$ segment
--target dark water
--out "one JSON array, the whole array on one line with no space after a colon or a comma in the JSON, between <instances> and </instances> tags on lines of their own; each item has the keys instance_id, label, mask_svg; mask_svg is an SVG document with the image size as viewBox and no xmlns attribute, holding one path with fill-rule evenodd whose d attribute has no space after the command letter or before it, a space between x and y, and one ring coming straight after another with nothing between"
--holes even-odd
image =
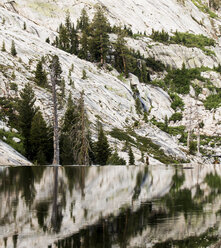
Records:
<instances>
[{"instance_id":1,"label":"dark water","mask_svg":"<svg viewBox=\"0 0 221 248\"><path fill-rule=\"evenodd\" d=\"M101 167L6 167L0 167L0 247L14 248L51 247L67 248L76 247L88 248L111 247L153 247L157 248L188 247L192 248L199 247L221 247L219 243L221 239L221 165L192 165L192 169L184 169L180 167L155 165L147 167L138 167L134 166L126 167L117 166Z\"/></svg>"}]
</instances>

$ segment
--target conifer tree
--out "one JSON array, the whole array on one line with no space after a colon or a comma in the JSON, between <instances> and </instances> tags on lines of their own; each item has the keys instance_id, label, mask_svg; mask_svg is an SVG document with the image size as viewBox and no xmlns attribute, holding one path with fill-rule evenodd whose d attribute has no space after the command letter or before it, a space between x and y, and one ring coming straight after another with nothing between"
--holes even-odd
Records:
<instances>
[{"instance_id":1,"label":"conifer tree","mask_svg":"<svg viewBox=\"0 0 221 248\"><path fill-rule=\"evenodd\" d=\"M65 26L66 28L68 33L70 34L71 32L72 26L70 17L70 13L68 12L66 13Z\"/></svg>"},{"instance_id":2,"label":"conifer tree","mask_svg":"<svg viewBox=\"0 0 221 248\"><path fill-rule=\"evenodd\" d=\"M72 97L70 93L68 100L67 108L64 117L64 119L61 132L60 144L61 148L61 163L64 165L70 165L75 163L74 158L74 150L73 150L75 139L74 141L75 137L70 135L73 129L76 124L78 115L77 112L76 108L77 108L72 99Z\"/></svg>"},{"instance_id":3,"label":"conifer tree","mask_svg":"<svg viewBox=\"0 0 221 248\"><path fill-rule=\"evenodd\" d=\"M126 76L128 76L128 62L127 64L128 56L128 50L126 46L125 35L126 34L122 31L121 30L118 34L118 37L116 42L114 46L115 50L115 54L114 52L115 58L115 67L119 72L123 71L125 75ZM123 67L123 70L122 69Z\"/></svg>"},{"instance_id":4,"label":"conifer tree","mask_svg":"<svg viewBox=\"0 0 221 248\"><path fill-rule=\"evenodd\" d=\"M90 147L90 143L92 146L92 143L89 132L89 124L86 113L84 105L84 94L82 91L77 105L74 104L70 94L69 96L67 109L65 113L61 137L61 156L62 164L72 164L89 165L90 161L94 161L93 153Z\"/></svg>"},{"instance_id":5,"label":"conifer tree","mask_svg":"<svg viewBox=\"0 0 221 248\"><path fill-rule=\"evenodd\" d=\"M27 26L26 28L26 22L24 22L23 25L23 30L26 30Z\"/></svg>"},{"instance_id":6,"label":"conifer tree","mask_svg":"<svg viewBox=\"0 0 221 248\"><path fill-rule=\"evenodd\" d=\"M87 33L89 30L89 18L85 8L83 8L81 12L81 15L79 19L78 18L77 27L79 29L81 29L81 31Z\"/></svg>"},{"instance_id":7,"label":"conifer tree","mask_svg":"<svg viewBox=\"0 0 221 248\"><path fill-rule=\"evenodd\" d=\"M36 112L36 108L34 107L35 99L36 101L35 96L31 86L29 85L31 84L26 84L25 87L20 94L21 99L19 100L18 105L18 114L19 112L18 119L19 127L24 138L24 145L26 156L29 160L31 158L30 143L30 133L32 121Z\"/></svg>"},{"instance_id":8,"label":"conifer tree","mask_svg":"<svg viewBox=\"0 0 221 248\"><path fill-rule=\"evenodd\" d=\"M88 36L86 32L84 30L82 33L82 36L80 40L81 48L79 52L79 57L83 59L88 60L88 48L89 50L88 43Z\"/></svg>"},{"instance_id":9,"label":"conifer tree","mask_svg":"<svg viewBox=\"0 0 221 248\"><path fill-rule=\"evenodd\" d=\"M17 52L15 46L14 39L11 44L11 52L12 56L16 56L17 54Z\"/></svg>"},{"instance_id":10,"label":"conifer tree","mask_svg":"<svg viewBox=\"0 0 221 248\"><path fill-rule=\"evenodd\" d=\"M97 61L104 65L105 62L109 47L109 37L108 32L110 28L110 25L107 20L101 7L98 7L90 27L91 32L91 36L89 48L90 52L92 56L93 60Z\"/></svg>"},{"instance_id":11,"label":"conifer tree","mask_svg":"<svg viewBox=\"0 0 221 248\"><path fill-rule=\"evenodd\" d=\"M35 76L35 81L37 85L42 87L46 87L47 83L47 75L45 70L43 70L42 61L39 61L36 67Z\"/></svg>"},{"instance_id":12,"label":"conifer tree","mask_svg":"<svg viewBox=\"0 0 221 248\"><path fill-rule=\"evenodd\" d=\"M46 124L40 111L38 111L33 118L31 126L30 134L30 138L31 156L32 160L37 162L39 164L45 164L49 162L48 159L46 151L49 149L49 131Z\"/></svg>"},{"instance_id":13,"label":"conifer tree","mask_svg":"<svg viewBox=\"0 0 221 248\"><path fill-rule=\"evenodd\" d=\"M70 50L68 51L69 53L77 55L78 53L79 47L79 43L78 38L77 31L74 26L74 23L71 27L71 29L69 33L70 45Z\"/></svg>"},{"instance_id":14,"label":"conifer tree","mask_svg":"<svg viewBox=\"0 0 221 248\"><path fill-rule=\"evenodd\" d=\"M135 164L135 160L133 152L131 146L129 149L129 154L128 152L129 158L129 165L134 165Z\"/></svg>"},{"instance_id":15,"label":"conifer tree","mask_svg":"<svg viewBox=\"0 0 221 248\"><path fill-rule=\"evenodd\" d=\"M123 158L119 157L119 156L116 149L115 148L115 152L110 156L109 157L107 161L107 164L110 165L126 165L126 162Z\"/></svg>"},{"instance_id":16,"label":"conifer tree","mask_svg":"<svg viewBox=\"0 0 221 248\"><path fill-rule=\"evenodd\" d=\"M107 163L108 158L110 154L110 150L107 138L103 130L103 128L101 124L99 124L98 137L98 142L97 140L95 149L96 153L96 163L100 165L106 165Z\"/></svg>"},{"instance_id":17,"label":"conifer tree","mask_svg":"<svg viewBox=\"0 0 221 248\"><path fill-rule=\"evenodd\" d=\"M66 28L62 23L59 27L59 31L57 32L59 32L58 43L58 48L59 48L63 50L68 52L70 49L70 43L69 36L68 32Z\"/></svg>"},{"instance_id":18,"label":"conifer tree","mask_svg":"<svg viewBox=\"0 0 221 248\"><path fill-rule=\"evenodd\" d=\"M76 126L73 130L73 133L75 137L74 152L74 158L77 164L82 165L88 165L90 160L89 157L89 150L90 150L88 137L89 131L89 124L85 110L84 99L84 93L82 90L80 97L77 108L77 113L78 113Z\"/></svg>"},{"instance_id":19,"label":"conifer tree","mask_svg":"<svg viewBox=\"0 0 221 248\"><path fill-rule=\"evenodd\" d=\"M4 52L6 51L5 45L5 41L3 41L1 51Z\"/></svg>"}]
</instances>

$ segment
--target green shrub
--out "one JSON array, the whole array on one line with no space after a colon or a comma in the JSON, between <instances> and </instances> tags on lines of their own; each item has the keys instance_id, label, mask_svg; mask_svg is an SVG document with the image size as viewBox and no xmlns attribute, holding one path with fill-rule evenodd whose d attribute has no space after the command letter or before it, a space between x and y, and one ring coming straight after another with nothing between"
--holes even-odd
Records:
<instances>
[{"instance_id":1,"label":"green shrub","mask_svg":"<svg viewBox=\"0 0 221 248\"><path fill-rule=\"evenodd\" d=\"M163 30L161 32L159 31L152 30L152 34L149 36L155 41L160 42L166 44L180 44L187 47L196 47L202 50L205 54L210 56L215 54L214 52L204 47L211 46L215 46L215 40L212 39L205 36L201 34L198 35L189 33L187 31L186 33L178 32L176 31L173 36L169 36L169 34Z\"/></svg>"},{"instance_id":2,"label":"green shrub","mask_svg":"<svg viewBox=\"0 0 221 248\"><path fill-rule=\"evenodd\" d=\"M189 152L190 154L194 155L197 149L197 143L195 141L191 141L190 143Z\"/></svg>"},{"instance_id":3,"label":"green shrub","mask_svg":"<svg viewBox=\"0 0 221 248\"><path fill-rule=\"evenodd\" d=\"M182 113L174 113L170 118L169 120L172 121L176 122L177 121L181 121L183 117Z\"/></svg>"},{"instance_id":4,"label":"green shrub","mask_svg":"<svg viewBox=\"0 0 221 248\"><path fill-rule=\"evenodd\" d=\"M167 75L165 78L165 84L172 90L170 91L176 92L182 94L188 94L190 90L190 85L192 80L197 79L204 82L207 80L201 76L201 72L202 70L203 69L199 68L186 69L184 64L184 66L180 69L169 70Z\"/></svg>"},{"instance_id":5,"label":"green shrub","mask_svg":"<svg viewBox=\"0 0 221 248\"><path fill-rule=\"evenodd\" d=\"M182 110L183 110L184 106L184 103L182 99L176 94L170 94L171 100L172 98L171 108L172 108L176 111L178 108Z\"/></svg>"},{"instance_id":6,"label":"green shrub","mask_svg":"<svg viewBox=\"0 0 221 248\"><path fill-rule=\"evenodd\" d=\"M205 108L210 110L215 109L221 106L221 91L217 94L213 94L209 96L208 96L204 102L204 104Z\"/></svg>"},{"instance_id":7,"label":"green shrub","mask_svg":"<svg viewBox=\"0 0 221 248\"><path fill-rule=\"evenodd\" d=\"M122 141L126 141L128 145L132 145L131 144L141 151L146 152L153 155L154 157L155 158L163 163L168 164L173 163L177 163L178 161L173 158L166 155L165 154L160 147L152 142L150 138L145 137L137 135L135 132L131 131L125 132L119 129L114 128L110 133L111 136Z\"/></svg>"}]
</instances>

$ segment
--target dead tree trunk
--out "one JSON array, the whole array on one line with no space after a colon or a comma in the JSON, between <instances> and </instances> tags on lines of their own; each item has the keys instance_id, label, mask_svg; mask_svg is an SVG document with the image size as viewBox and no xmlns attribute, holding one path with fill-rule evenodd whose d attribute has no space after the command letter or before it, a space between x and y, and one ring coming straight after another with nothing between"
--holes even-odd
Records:
<instances>
[{"instance_id":1,"label":"dead tree trunk","mask_svg":"<svg viewBox=\"0 0 221 248\"><path fill-rule=\"evenodd\" d=\"M53 144L54 150L53 165L59 165L60 161L59 154L59 138L58 121L57 104L56 86L57 79L56 72L56 67L55 63L56 63L55 59L53 58L51 70L51 77L52 89L53 107L53 117L54 131Z\"/></svg>"}]
</instances>

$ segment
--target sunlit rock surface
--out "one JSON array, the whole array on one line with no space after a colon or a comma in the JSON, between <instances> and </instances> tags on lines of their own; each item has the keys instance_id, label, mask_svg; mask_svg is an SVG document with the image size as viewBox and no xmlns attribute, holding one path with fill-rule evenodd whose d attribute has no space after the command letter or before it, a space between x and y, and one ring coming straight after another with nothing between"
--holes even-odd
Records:
<instances>
[{"instance_id":1,"label":"sunlit rock surface","mask_svg":"<svg viewBox=\"0 0 221 248\"><path fill-rule=\"evenodd\" d=\"M214 51L216 55L207 56L200 48L189 48L179 45L165 45L154 42L149 38L139 36L135 39L127 38L128 47L138 50L146 57L152 56L167 66L174 68L181 68L183 63L189 68L205 66L211 68L218 65L221 60L220 39L220 18L211 19L208 14L204 13L189 0L183 6L182 1L170 0L158 0L153 2L149 0L130 1L104 0L99 1L95 0L69 1L43 1L25 0L9 2L0 0L0 22L5 24L0 26L0 44L5 43L7 52L0 51L0 96L12 97L18 96L19 92L28 82L32 84L37 99L36 105L40 107L47 122L51 121L52 116L51 101L51 95L49 91L36 86L33 82L34 72L37 63L41 57L45 56L47 61L49 55L55 54L59 56L63 72L62 76L66 82L65 89L66 99L70 91L76 100L79 96L79 91L85 90L85 102L94 136L96 139L95 127L97 118L102 119L105 131L109 131L116 127L122 129L128 126L133 126L135 121L140 121L143 136L149 135L152 125L145 125L136 111L134 98L131 89L131 84L136 85L140 93L140 98L149 114L149 119L154 117L159 121L164 121L166 115L169 119L174 112L171 106L171 100L167 93L160 88L140 83L136 77L131 75L129 79L120 79L119 74L116 70L109 71L103 68L99 69L95 64L81 60L56 48L45 42L48 36L53 43L58 25L65 19L66 12L69 11L71 18L75 23L84 6L88 12L90 18L92 20L97 3L102 5L111 25L120 25L130 27L135 32L145 32L150 35L152 28L159 30L163 29L171 34L177 30L181 32L188 32L196 34L203 34L216 40L216 46L210 49ZM209 93L205 87L199 97L201 105L198 112L200 118L206 122L201 133L207 135L219 135L221 130L220 117L220 108L209 112L202 105ZM166 154L185 160L187 156L175 137L170 137L156 129L154 133L160 135L150 137L159 144ZM193 100L190 94L184 97L186 105L182 122L177 122L176 125L187 125L189 121L189 109L188 104ZM204 72L203 76L209 78L216 87L220 87L221 78L219 74L209 72ZM17 52L17 57L10 56L11 41L14 40ZM18 87L18 93L10 89L10 82L16 83ZM166 75L155 73L152 78L162 78ZM87 80L82 79L82 69L86 70ZM135 150L135 157L140 156L140 151ZM59 112L59 116L63 117L64 109ZM193 123L197 121L196 115L193 115ZM112 140L113 148L117 140ZM27 29L22 30L25 22ZM74 64L73 72L69 72ZM11 78L14 71L15 79ZM196 94L193 89L192 95ZM219 12L214 10L218 16ZM116 39L113 34L112 39ZM172 143L172 149L169 148Z\"/></svg>"},{"instance_id":2,"label":"sunlit rock surface","mask_svg":"<svg viewBox=\"0 0 221 248\"><path fill-rule=\"evenodd\" d=\"M0 165L6 165L4 166L11 165L31 165L31 163L23 156L15 150L10 146L8 145L4 142L0 140Z\"/></svg>"}]
</instances>

